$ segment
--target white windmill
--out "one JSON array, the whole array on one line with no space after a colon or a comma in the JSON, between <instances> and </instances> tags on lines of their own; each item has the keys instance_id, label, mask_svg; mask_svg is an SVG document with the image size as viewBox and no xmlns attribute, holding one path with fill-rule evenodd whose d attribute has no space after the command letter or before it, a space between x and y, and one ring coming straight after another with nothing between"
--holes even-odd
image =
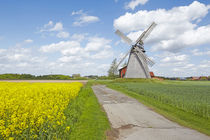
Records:
<instances>
[{"instance_id":1,"label":"white windmill","mask_svg":"<svg viewBox=\"0 0 210 140\"><path fill-rule=\"evenodd\" d=\"M126 36L121 32L118 29L115 33L120 36L122 40L123 40L130 45L131 45L131 48L126 54L120 61L117 66L118 67L128 55L129 54L130 54L129 56L126 73L125 74L125 78L151 78L149 71L148 65L153 66L154 64L154 62L146 56L144 48L144 41L152 31L155 27L157 24L154 22L153 22L146 31L143 32L136 41L134 44L131 39Z\"/></svg>"}]
</instances>

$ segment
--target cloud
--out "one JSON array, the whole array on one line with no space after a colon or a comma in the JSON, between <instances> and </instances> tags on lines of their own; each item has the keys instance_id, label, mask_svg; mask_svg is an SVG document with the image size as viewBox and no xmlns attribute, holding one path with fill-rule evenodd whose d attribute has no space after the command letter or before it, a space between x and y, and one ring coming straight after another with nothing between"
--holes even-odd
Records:
<instances>
[{"instance_id":1,"label":"cloud","mask_svg":"<svg viewBox=\"0 0 210 140\"><path fill-rule=\"evenodd\" d=\"M202 60L200 65L197 65L201 68L210 68L210 60ZM207 70L209 73L209 69L204 69Z\"/></svg>"},{"instance_id":2,"label":"cloud","mask_svg":"<svg viewBox=\"0 0 210 140\"><path fill-rule=\"evenodd\" d=\"M110 58L114 55L113 52L113 51L105 49L101 51L100 51L97 53L91 56L92 59L105 59Z\"/></svg>"},{"instance_id":3,"label":"cloud","mask_svg":"<svg viewBox=\"0 0 210 140\"><path fill-rule=\"evenodd\" d=\"M191 51L194 56L198 56L209 55L210 57L210 50L205 50L207 51L203 52L198 49L194 49Z\"/></svg>"},{"instance_id":4,"label":"cloud","mask_svg":"<svg viewBox=\"0 0 210 140\"><path fill-rule=\"evenodd\" d=\"M71 37L71 39L75 40L80 41L84 40L88 34L86 33L82 33L84 34L73 34Z\"/></svg>"},{"instance_id":5,"label":"cloud","mask_svg":"<svg viewBox=\"0 0 210 140\"><path fill-rule=\"evenodd\" d=\"M63 29L63 24L61 22L57 22L54 26L55 27L50 28L49 31L62 31Z\"/></svg>"},{"instance_id":6,"label":"cloud","mask_svg":"<svg viewBox=\"0 0 210 140\"><path fill-rule=\"evenodd\" d=\"M125 9L130 9L134 10L135 8L136 7L141 4L142 5L143 5L149 1L147 0L131 0L130 2L125 5Z\"/></svg>"},{"instance_id":7,"label":"cloud","mask_svg":"<svg viewBox=\"0 0 210 140\"><path fill-rule=\"evenodd\" d=\"M188 58L188 56L184 54L180 55L174 54L170 54L170 56L167 56L162 59L161 62L166 63L179 62L183 62L187 60Z\"/></svg>"},{"instance_id":8,"label":"cloud","mask_svg":"<svg viewBox=\"0 0 210 140\"><path fill-rule=\"evenodd\" d=\"M67 41L62 41L41 46L39 50L42 54L47 55L47 53L50 53L59 56L57 59L52 62L47 64L48 66L48 70L60 72L65 73L80 73L84 75L85 73L92 74L97 74L101 75L107 73L107 65L107 59L114 57L114 53L111 46L111 40L101 37L95 36L91 36L87 34L83 33L85 34L76 34ZM78 39L77 35L78 36L79 36L83 39ZM102 65L106 67L102 68L101 64Z\"/></svg>"},{"instance_id":9,"label":"cloud","mask_svg":"<svg viewBox=\"0 0 210 140\"><path fill-rule=\"evenodd\" d=\"M109 58L113 56L113 52L110 45L111 42L112 41L101 37L92 37L88 36L86 39L87 43L82 46L81 45L79 41L80 40L61 41L57 43L53 43L48 45L45 45L40 47L40 51L44 53L54 53L59 52L63 55L59 60L63 62L70 62L74 60L75 57L76 59L75 60L79 60L86 59L86 60L91 59L102 59Z\"/></svg>"},{"instance_id":10,"label":"cloud","mask_svg":"<svg viewBox=\"0 0 210 140\"><path fill-rule=\"evenodd\" d=\"M62 31L63 29L63 24L60 22L58 22L54 24L53 21L49 21L48 23L43 26L40 30L40 32L45 32L58 31Z\"/></svg>"},{"instance_id":11,"label":"cloud","mask_svg":"<svg viewBox=\"0 0 210 140\"><path fill-rule=\"evenodd\" d=\"M52 43L48 45L45 45L40 47L40 51L46 53L55 52L59 51L63 53L61 54L66 54L68 52L74 53L79 47L80 49L80 43L76 41L61 41L57 43Z\"/></svg>"},{"instance_id":12,"label":"cloud","mask_svg":"<svg viewBox=\"0 0 210 140\"><path fill-rule=\"evenodd\" d=\"M114 20L114 25L115 29L119 29L124 32L129 34L127 35L133 39L131 40L136 40L145 29L147 29L150 24L154 21L158 24L154 30L145 41L145 43L149 43L153 46L152 49L154 51L162 51L178 52L187 47L197 46L205 44L210 44L209 37L210 39L210 25L202 26L198 27L198 23L207 15L210 8L210 5L205 5L195 0L194 2L187 6L183 6L175 7L169 10L163 9L152 10L150 11L145 10L141 10L135 13L127 13Z\"/></svg>"},{"instance_id":13,"label":"cloud","mask_svg":"<svg viewBox=\"0 0 210 140\"><path fill-rule=\"evenodd\" d=\"M84 10L80 10L78 11L74 11L73 10L72 15L80 15L84 14L83 11Z\"/></svg>"},{"instance_id":14,"label":"cloud","mask_svg":"<svg viewBox=\"0 0 210 140\"><path fill-rule=\"evenodd\" d=\"M18 47L21 47L25 45L30 44L34 42L32 39L27 39L21 42L15 44L17 45L14 46Z\"/></svg>"},{"instance_id":15,"label":"cloud","mask_svg":"<svg viewBox=\"0 0 210 140\"><path fill-rule=\"evenodd\" d=\"M105 48L112 48L108 45L105 44L109 44L111 41L112 40L108 40L104 38L95 37L91 37L87 40L89 41L86 45L85 50L88 51L98 51L104 47Z\"/></svg>"},{"instance_id":16,"label":"cloud","mask_svg":"<svg viewBox=\"0 0 210 140\"><path fill-rule=\"evenodd\" d=\"M0 52L1 56L0 57L0 65L1 63L0 72L3 73L27 73L38 70L36 69L38 68L44 68L44 63L42 63L46 60L45 57L39 56L34 56L32 50L28 48L20 48L19 46L19 48L1 49Z\"/></svg>"},{"instance_id":17,"label":"cloud","mask_svg":"<svg viewBox=\"0 0 210 140\"><path fill-rule=\"evenodd\" d=\"M24 43L33 43L33 40L31 39L28 39L24 40Z\"/></svg>"},{"instance_id":18,"label":"cloud","mask_svg":"<svg viewBox=\"0 0 210 140\"><path fill-rule=\"evenodd\" d=\"M62 31L60 32L56 35L58 38L68 38L69 37L69 33L67 32Z\"/></svg>"},{"instance_id":19,"label":"cloud","mask_svg":"<svg viewBox=\"0 0 210 140\"><path fill-rule=\"evenodd\" d=\"M49 21L48 23L44 25L44 28L52 27L53 25L53 21Z\"/></svg>"},{"instance_id":20,"label":"cloud","mask_svg":"<svg viewBox=\"0 0 210 140\"><path fill-rule=\"evenodd\" d=\"M69 36L69 34L66 30L65 32L63 26L62 22L58 22L54 24L53 21L49 21L48 23L43 26L40 30L41 33L48 33L52 32L56 33L56 37L61 38L68 38Z\"/></svg>"},{"instance_id":21,"label":"cloud","mask_svg":"<svg viewBox=\"0 0 210 140\"><path fill-rule=\"evenodd\" d=\"M72 13L73 17L74 15L78 15L80 16L76 19L77 20L73 22L73 25L76 26L84 26L86 24L97 22L99 21L99 18L97 16L93 16L89 15L86 13L85 13L81 10L77 11L73 11Z\"/></svg>"}]
</instances>

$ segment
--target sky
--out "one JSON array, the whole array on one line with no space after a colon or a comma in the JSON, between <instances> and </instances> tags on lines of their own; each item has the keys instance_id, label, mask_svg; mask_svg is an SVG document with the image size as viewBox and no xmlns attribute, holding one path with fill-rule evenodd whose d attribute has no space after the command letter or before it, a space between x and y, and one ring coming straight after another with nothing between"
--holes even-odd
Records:
<instances>
[{"instance_id":1,"label":"sky","mask_svg":"<svg viewBox=\"0 0 210 140\"><path fill-rule=\"evenodd\" d=\"M171 77L176 76L182 77L189 76L206 76L210 75L210 0L201 0L197 1L189 0L185 1L177 0L170 1L162 0L91 0L85 1L79 0L75 1L67 0L0 0L0 74L7 73L24 73L37 75L52 74L58 74L71 75L79 72L82 75L106 75L112 61L115 57L119 61L126 53L130 47L117 36L114 32L118 29L134 41L138 38L141 34L153 21L157 23L156 27L146 39L144 43L144 47L146 51L146 55L154 61L155 65L149 68L155 75Z\"/></svg>"}]
</instances>

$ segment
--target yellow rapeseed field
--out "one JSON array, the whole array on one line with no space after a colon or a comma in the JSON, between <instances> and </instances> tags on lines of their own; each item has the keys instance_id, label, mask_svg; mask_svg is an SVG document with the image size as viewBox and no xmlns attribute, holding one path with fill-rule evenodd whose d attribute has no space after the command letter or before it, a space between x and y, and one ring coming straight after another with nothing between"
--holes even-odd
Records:
<instances>
[{"instance_id":1,"label":"yellow rapeseed field","mask_svg":"<svg viewBox=\"0 0 210 140\"><path fill-rule=\"evenodd\" d=\"M64 114L64 109L68 106L69 102L77 96L83 84L77 82L75 83L18 83L0 82L0 138L7 139L13 139L14 137L18 137L25 134L28 138L27 134L31 134L29 138L37 138L41 131L42 132L48 131L51 129L56 128L56 126L62 126L66 118ZM65 126L67 131L71 128L69 126Z\"/></svg>"}]
</instances>

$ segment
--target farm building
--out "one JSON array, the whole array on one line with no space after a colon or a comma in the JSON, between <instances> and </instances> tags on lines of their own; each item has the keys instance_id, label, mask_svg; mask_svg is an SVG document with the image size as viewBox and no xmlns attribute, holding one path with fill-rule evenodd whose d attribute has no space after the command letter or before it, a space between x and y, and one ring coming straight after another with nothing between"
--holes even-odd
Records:
<instances>
[{"instance_id":1,"label":"farm building","mask_svg":"<svg viewBox=\"0 0 210 140\"><path fill-rule=\"evenodd\" d=\"M119 74L120 78L123 78L125 75L127 68L127 66L125 66L120 69L119 70ZM152 79L153 78L155 77L155 76L153 72L149 72Z\"/></svg>"},{"instance_id":2,"label":"farm building","mask_svg":"<svg viewBox=\"0 0 210 140\"><path fill-rule=\"evenodd\" d=\"M127 66L125 66L120 69L119 70L119 74L120 78L123 78L124 77L126 72Z\"/></svg>"},{"instance_id":3,"label":"farm building","mask_svg":"<svg viewBox=\"0 0 210 140\"><path fill-rule=\"evenodd\" d=\"M151 77L151 78L155 77L154 73L153 72L149 72Z\"/></svg>"},{"instance_id":4,"label":"farm building","mask_svg":"<svg viewBox=\"0 0 210 140\"><path fill-rule=\"evenodd\" d=\"M199 77L192 77L192 80L199 80L201 78Z\"/></svg>"}]
</instances>

